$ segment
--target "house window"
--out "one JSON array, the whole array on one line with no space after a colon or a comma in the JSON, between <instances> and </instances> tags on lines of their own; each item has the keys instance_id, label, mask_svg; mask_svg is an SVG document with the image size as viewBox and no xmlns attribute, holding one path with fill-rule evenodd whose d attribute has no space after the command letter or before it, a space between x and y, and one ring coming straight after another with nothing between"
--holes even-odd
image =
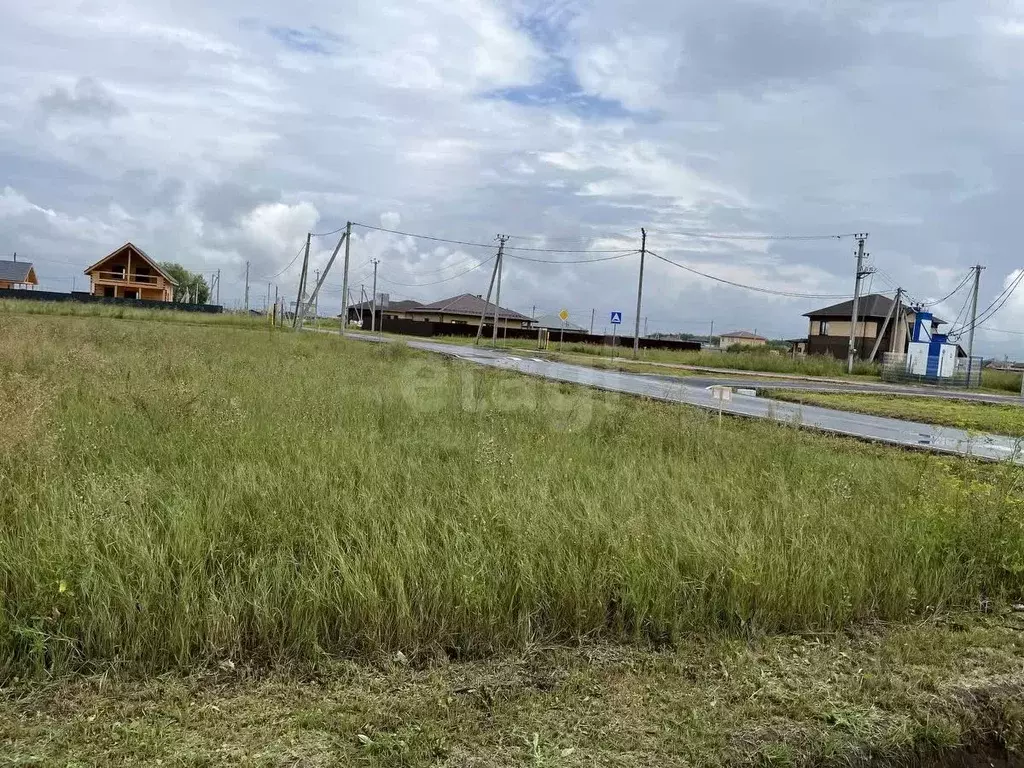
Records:
<instances>
[{"instance_id":1,"label":"house window","mask_svg":"<svg viewBox=\"0 0 1024 768\"><path fill-rule=\"evenodd\" d=\"M824 320L820 320L818 326L818 335L824 336L828 336L828 322Z\"/></svg>"}]
</instances>

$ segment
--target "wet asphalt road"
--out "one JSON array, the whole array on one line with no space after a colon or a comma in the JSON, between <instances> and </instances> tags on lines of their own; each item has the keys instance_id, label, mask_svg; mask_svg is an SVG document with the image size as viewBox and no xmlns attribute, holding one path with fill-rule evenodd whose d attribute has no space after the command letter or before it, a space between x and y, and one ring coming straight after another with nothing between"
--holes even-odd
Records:
<instances>
[{"instance_id":1,"label":"wet asphalt road","mask_svg":"<svg viewBox=\"0 0 1024 768\"><path fill-rule=\"evenodd\" d=\"M733 394L731 401L721 403L713 399L706 387L723 382L740 387L752 387L750 378L707 377L693 376L678 377L609 371L534 357L516 350L497 350L427 341L407 340L408 347L445 355L481 365L599 389L690 405L734 415L773 420L871 441L928 451L1024 464L1024 438L979 433L915 422L854 413L833 409L782 402L762 397ZM772 387L797 388L795 384L814 382L772 381ZM349 338L378 341L364 336L350 335Z\"/></svg>"}]
</instances>

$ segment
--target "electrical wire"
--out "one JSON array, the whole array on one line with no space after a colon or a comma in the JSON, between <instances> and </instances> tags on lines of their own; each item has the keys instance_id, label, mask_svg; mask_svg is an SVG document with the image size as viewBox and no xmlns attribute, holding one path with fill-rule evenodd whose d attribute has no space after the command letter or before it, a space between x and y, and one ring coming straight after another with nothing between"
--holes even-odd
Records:
<instances>
[{"instance_id":1,"label":"electrical wire","mask_svg":"<svg viewBox=\"0 0 1024 768\"><path fill-rule=\"evenodd\" d=\"M347 225L331 231L323 233L310 233L310 237L324 237L336 234L346 229Z\"/></svg>"},{"instance_id":2,"label":"electrical wire","mask_svg":"<svg viewBox=\"0 0 1024 768\"><path fill-rule=\"evenodd\" d=\"M272 280L277 278L289 269L295 262L302 253L305 247L305 242L299 249L299 250L290 262L281 270L277 273L269 277L260 277L261 280Z\"/></svg>"},{"instance_id":3,"label":"electrical wire","mask_svg":"<svg viewBox=\"0 0 1024 768\"><path fill-rule=\"evenodd\" d=\"M971 278L972 274L972 270L969 270L959 285L944 297L940 299L928 302L921 302L920 306L925 307L937 305L947 300L953 296L966 285Z\"/></svg>"},{"instance_id":4,"label":"electrical wire","mask_svg":"<svg viewBox=\"0 0 1024 768\"><path fill-rule=\"evenodd\" d=\"M537 263L556 264L574 264L603 262L620 259L630 255L639 253L639 250L623 251L615 255L590 259L554 260L548 260L510 254L506 254L509 258L517 260Z\"/></svg>"},{"instance_id":5,"label":"electrical wire","mask_svg":"<svg viewBox=\"0 0 1024 768\"><path fill-rule=\"evenodd\" d=\"M424 283L405 283L391 280L378 274L378 279L392 285L396 285L402 287L423 287L437 285L452 281L472 272L495 259L496 255L482 261L470 268L453 276L441 280Z\"/></svg>"},{"instance_id":6,"label":"electrical wire","mask_svg":"<svg viewBox=\"0 0 1024 768\"><path fill-rule=\"evenodd\" d=\"M837 240L847 238L867 237L867 233L852 233L805 235L770 235L715 233L688 231L668 232L661 230L646 229L648 233L660 234L664 235L702 239L763 241L782 240Z\"/></svg>"},{"instance_id":7,"label":"electrical wire","mask_svg":"<svg viewBox=\"0 0 1024 768\"><path fill-rule=\"evenodd\" d=\"M443 238L434 236L391 229L356 222L352 222L352 226L357 226L372 230L432 241L471 247L494 248L494 243L483 243ZM557 253L622 253L624 249L561 249L506 246L505 251Z\"/></svg>"},{"instance_id":8,"label":"electrical wire","mask_svg":"<svg viewBox=\"0 0 1024 768\"><path fill-rule=\"evenodd\" d=\"M977 315L976 319L973 323L966 325L955 334L958 339L965 333L977 328L997 314L1024 280L1024 270L1019 270L1017 275L1011 282L982 312Z\"/></svg>"},{"instance_id":9,"label":"electrical wire","mask_svg":"<svg viewBox=\"0 0 1024 768\"><path fill-rule=\"evenodd\" d=\"M848 299L853 297L849 295L833 294L810 294L782 291L755 286L746 285L708 274L683 264L673 261L648 250L647 253L667 263L692 273L730 286L762 293L793 298L824 299Z\"/></svg>"}]
</instances>

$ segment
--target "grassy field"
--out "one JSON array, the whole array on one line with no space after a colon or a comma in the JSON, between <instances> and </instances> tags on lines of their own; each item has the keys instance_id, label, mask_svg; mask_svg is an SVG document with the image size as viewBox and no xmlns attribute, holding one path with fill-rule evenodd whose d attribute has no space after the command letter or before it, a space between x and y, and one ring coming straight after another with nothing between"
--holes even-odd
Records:
<instances>
[{"instance_id":1,"label":"grassy field","mask_svg":"<svg viewBox=\"0 0 1024 768\"><path fill-rule=\"evenodd\" d=\"M1018 394L1022 391L1021 388L1022 383L1021 378L1022 374L1018 372L988 369L982 370L982 387L987 389Z\"/></svg>"},{"instance_id":2,"label":"grassy field","mask_svg":"<svg viewBox=\"0 0 1024 768\"><path fill-rule=\"evenodd\" d=\"M1024 406L953 400L931 397L889 396L884 394L832 393L772 389L765 392L767 397L787 401L922 422L1024 438Z\"/></svg>"},{"instance_id":3,"label":"grassy field","mask_svg":"<svg viewBox=\"0 0 1024 768\"><path fill-rule=\"evenodd\" d=\"M904 453L765 423L716 419L701 411L553 384L418 354L399 344L378 346L323 334L274 331L262 324L173 320L3 312L0 352L0 407L18 417L0 420L0 686L0 749L59 758L61 745L116 762L150 762L178 744L177 760L242 762L244 733L269 739L262 765L345 741L339 753L377 765L459 764L469 742L501 764L521 764L522 738L534 764L592 764L599 742L624 765L650 764L654 750L687 751L668 731L705 735L691 747L762 762L764 748L812 759L830 744L814 711L825 700L839 702L830 722L850 729L840 752L855 744L955 743L959 734L1002 727L935 700L936 685L976 685L1021 669L1020 632L985 636L993 647L965 656L960 640L980 606L999 615L1024 593L1024 490L1020 468ZM882 717L873 708L863 660L877 653L883 666L911 629L886 629L855 653L846 639L893 621L908 626L923 621L936 630L932 645L960 649L931 656L931 673L910 657L884 683L896 712ZM501 676L509 658L533 658L553 675L525 710L501 703L520 678ZM481 702L509 729L497 741L464 718L464 701ZM786 677L792 653L815 658L815 673L848 691ZM626 710L652 718L643 743L613 725ZM310 677L332 687L324 701L302 710L298 702L311 696ZM233 679L208 690L204 670L219 670ZM190 709L180 689L195 685L202 709ZM742 743L729 741L732 717L746 724ZM706 698L722 669L720 710ZM587 672L590 659L608 654L616 663ZM268 682L267 670L285 670L289 683ZM778 734L783 708L797 726ZM595 708L589 726L569 714ZM479 672L494 683L456 683ZM403 671L373 671L397 658Z\"/></svg>"},{"instance_id":4,"label":"grassy field","mask_svg":"<svg viewBox=\"0 0 1024 768\"><path fill-rule=\"evenodd\" d=\"M765 632L838 629L866 619L898 619L1020 595L1024 568L1024 514L1017 468L976 466L883 451L766 424L735 422L722 429L701 411L624 399L416 356L400 346L374 347L323 335L84 318L8 317L0 362L4 411L22 415L0 426L0 579L5 601L0 627L0 668L19 673L116 660L166 667L227 655L269 660L390 651L475 656L534 643L593 637L663 643L692 631Z\"/></svg>"}]
</instances>

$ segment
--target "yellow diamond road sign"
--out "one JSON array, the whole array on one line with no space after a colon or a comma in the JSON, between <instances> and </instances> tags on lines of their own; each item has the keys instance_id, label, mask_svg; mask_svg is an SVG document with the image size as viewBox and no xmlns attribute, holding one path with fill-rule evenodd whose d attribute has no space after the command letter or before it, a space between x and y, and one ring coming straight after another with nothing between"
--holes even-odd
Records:
<instances>
[{"instance_id":1,"label":"yellow diamond road sign","mask_svg":"<svg viewBox=\"0 0 1024 768\"><path fill-rule=\"evenodd\" d=\"M559 312L559 318L564 322L568 321L569 315L569 314L567 310L563 309Z\"/></svg>"}]
</instances>

